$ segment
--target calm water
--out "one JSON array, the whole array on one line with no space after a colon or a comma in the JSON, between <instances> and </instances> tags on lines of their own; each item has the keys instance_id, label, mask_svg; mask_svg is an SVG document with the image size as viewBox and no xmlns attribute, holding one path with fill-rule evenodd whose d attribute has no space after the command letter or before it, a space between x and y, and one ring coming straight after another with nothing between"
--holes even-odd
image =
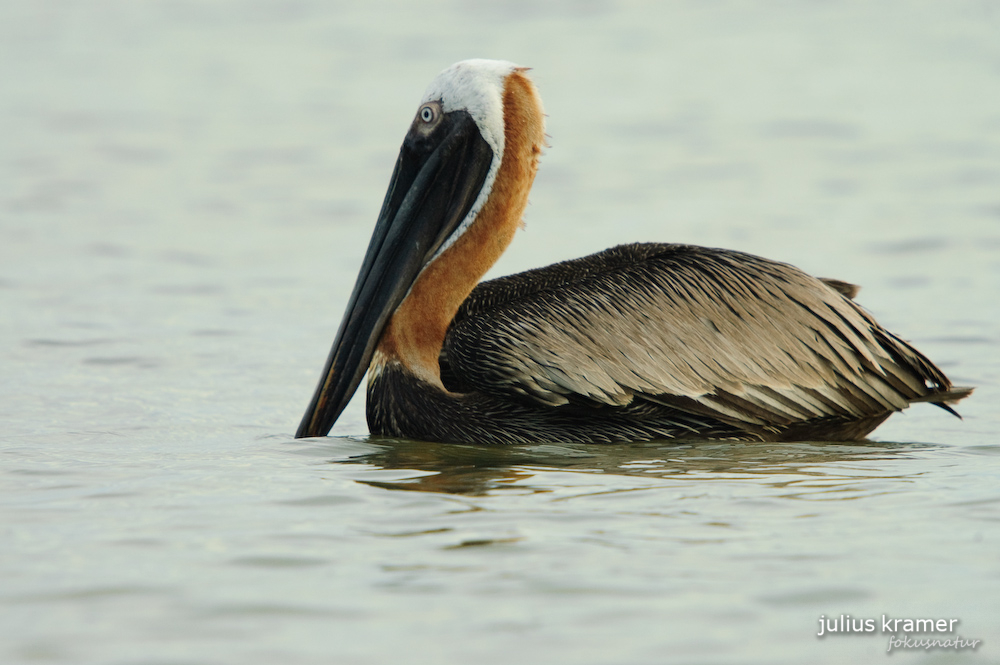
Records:
<instances>
[{"instance_id":1,"label":"calm water","mask_svg":"<svg viewBox=\"0 0 1000 665\"><path fill-rule=\"evenodd\" d=\"M1000 307L1000 7L991 2L777 3L764 10L743 3L485 2L0 2L0 527L0 663L666 663L1000 662ZM523 231L493 274L516 271L635 240L692 242L756 252L864 286L859 301L938 362L957 383L979 386L957 420L926 404L894 417L867 442L846 444L666 444L481 448L367 438L361 399L354 400L329 439L292 440L335 333L403 135L427 81L455 59L501 57L532 66L549 114L550 141ZM820 616L959 619L955 635L983 641L974 651L912 649L886 656L887 633L817 637Z\"/></svg>"}]
</instances>

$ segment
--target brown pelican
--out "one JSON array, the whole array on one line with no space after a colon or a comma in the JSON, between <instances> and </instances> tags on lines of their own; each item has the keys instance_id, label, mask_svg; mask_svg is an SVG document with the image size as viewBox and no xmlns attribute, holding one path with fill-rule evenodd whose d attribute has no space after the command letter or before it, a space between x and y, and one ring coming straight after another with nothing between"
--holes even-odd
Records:
<instances>
[{"instance_id":1,"label":"brown pelican","mask_svg":"<svg viewBox=\"0 0 1000 665\"><path fill-rule=\"evenodd\" d=\"M852 300L857 288L842 282L814 278L789 265L734 251L673 244L627 244L586 257L477 284L506 248L521 222L545 139L543 106L525 68L501 61L469 60L452 65L432 81L404 140L370 244L322 377L296 437L327 435L368 371L367 418L371 433L425 440L478 443L599 442L680 438L767 440L852 440L862 438L893 413L921 400L947 407L972 391L956 387L927 357L882 327Z\"/></svg>"}]
</instances>

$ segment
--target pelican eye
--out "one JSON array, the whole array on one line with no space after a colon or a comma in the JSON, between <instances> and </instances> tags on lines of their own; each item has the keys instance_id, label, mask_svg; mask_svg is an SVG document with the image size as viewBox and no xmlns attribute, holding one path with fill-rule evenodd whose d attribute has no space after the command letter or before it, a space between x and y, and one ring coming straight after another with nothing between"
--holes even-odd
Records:
<instances>
[{"instance_id":1,"label":"pelican eye","mask_svg":"<svg viewBox=\"0 0 1000 665\"><path fill-rule=\"evenodd\" d=\"M438 114L436 106L432 104L426 104L419 109L418 114L421 121L426 124L430 124L437 120Z\"/></svg>"}]
</instances>

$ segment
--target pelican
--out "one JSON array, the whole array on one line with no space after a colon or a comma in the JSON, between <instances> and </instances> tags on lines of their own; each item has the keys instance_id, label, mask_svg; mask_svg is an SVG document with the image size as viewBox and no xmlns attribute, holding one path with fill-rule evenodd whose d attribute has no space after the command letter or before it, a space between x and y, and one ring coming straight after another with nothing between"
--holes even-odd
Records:
<instances>
[{"instance_id":1,"label":"pelican","mask_svg":"<svg viewBox=\"0 0 1000 665\"><path fill-rule=\"evenodd\" d=\"M852 300L857 288L844 282L814 278L789 265L735 251L676 244L621 245L590 256L479 283L511 241L523 215L545 141L543 105L526 69L504 61L465 60L446 69L430 83L405 138L361 270L317 389L295 436L326 436L368 371L366 418L372 434L457 443L599 443L678 438L777 441L862 439L890 415L916 402L930 402L947 409L973 389L957 387L925 356L882 326Z\"/></svg>"}]
</instances>

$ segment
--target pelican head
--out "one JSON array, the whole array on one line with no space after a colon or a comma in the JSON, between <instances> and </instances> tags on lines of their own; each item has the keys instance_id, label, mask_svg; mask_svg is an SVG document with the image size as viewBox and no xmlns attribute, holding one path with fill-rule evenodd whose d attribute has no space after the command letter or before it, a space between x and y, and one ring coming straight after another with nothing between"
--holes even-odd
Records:
<instances>
[{"instance_id":1,"label":"pelican head","mask_svg":"<svg viewBox=\"0 0 1000 665\"><path fill-rule=\"evenodd\" d=\"M411 372L442 390L437 360L447 327L462 301L509 243L523 213L544 135L542 105L524 69L505 61L466 60L445 69L429 84L402 144L365 258L319 384L295 436L325 436L347 405L375 357L373 372L388 362L400 362Z\"/></svg>"}]
</instances>

